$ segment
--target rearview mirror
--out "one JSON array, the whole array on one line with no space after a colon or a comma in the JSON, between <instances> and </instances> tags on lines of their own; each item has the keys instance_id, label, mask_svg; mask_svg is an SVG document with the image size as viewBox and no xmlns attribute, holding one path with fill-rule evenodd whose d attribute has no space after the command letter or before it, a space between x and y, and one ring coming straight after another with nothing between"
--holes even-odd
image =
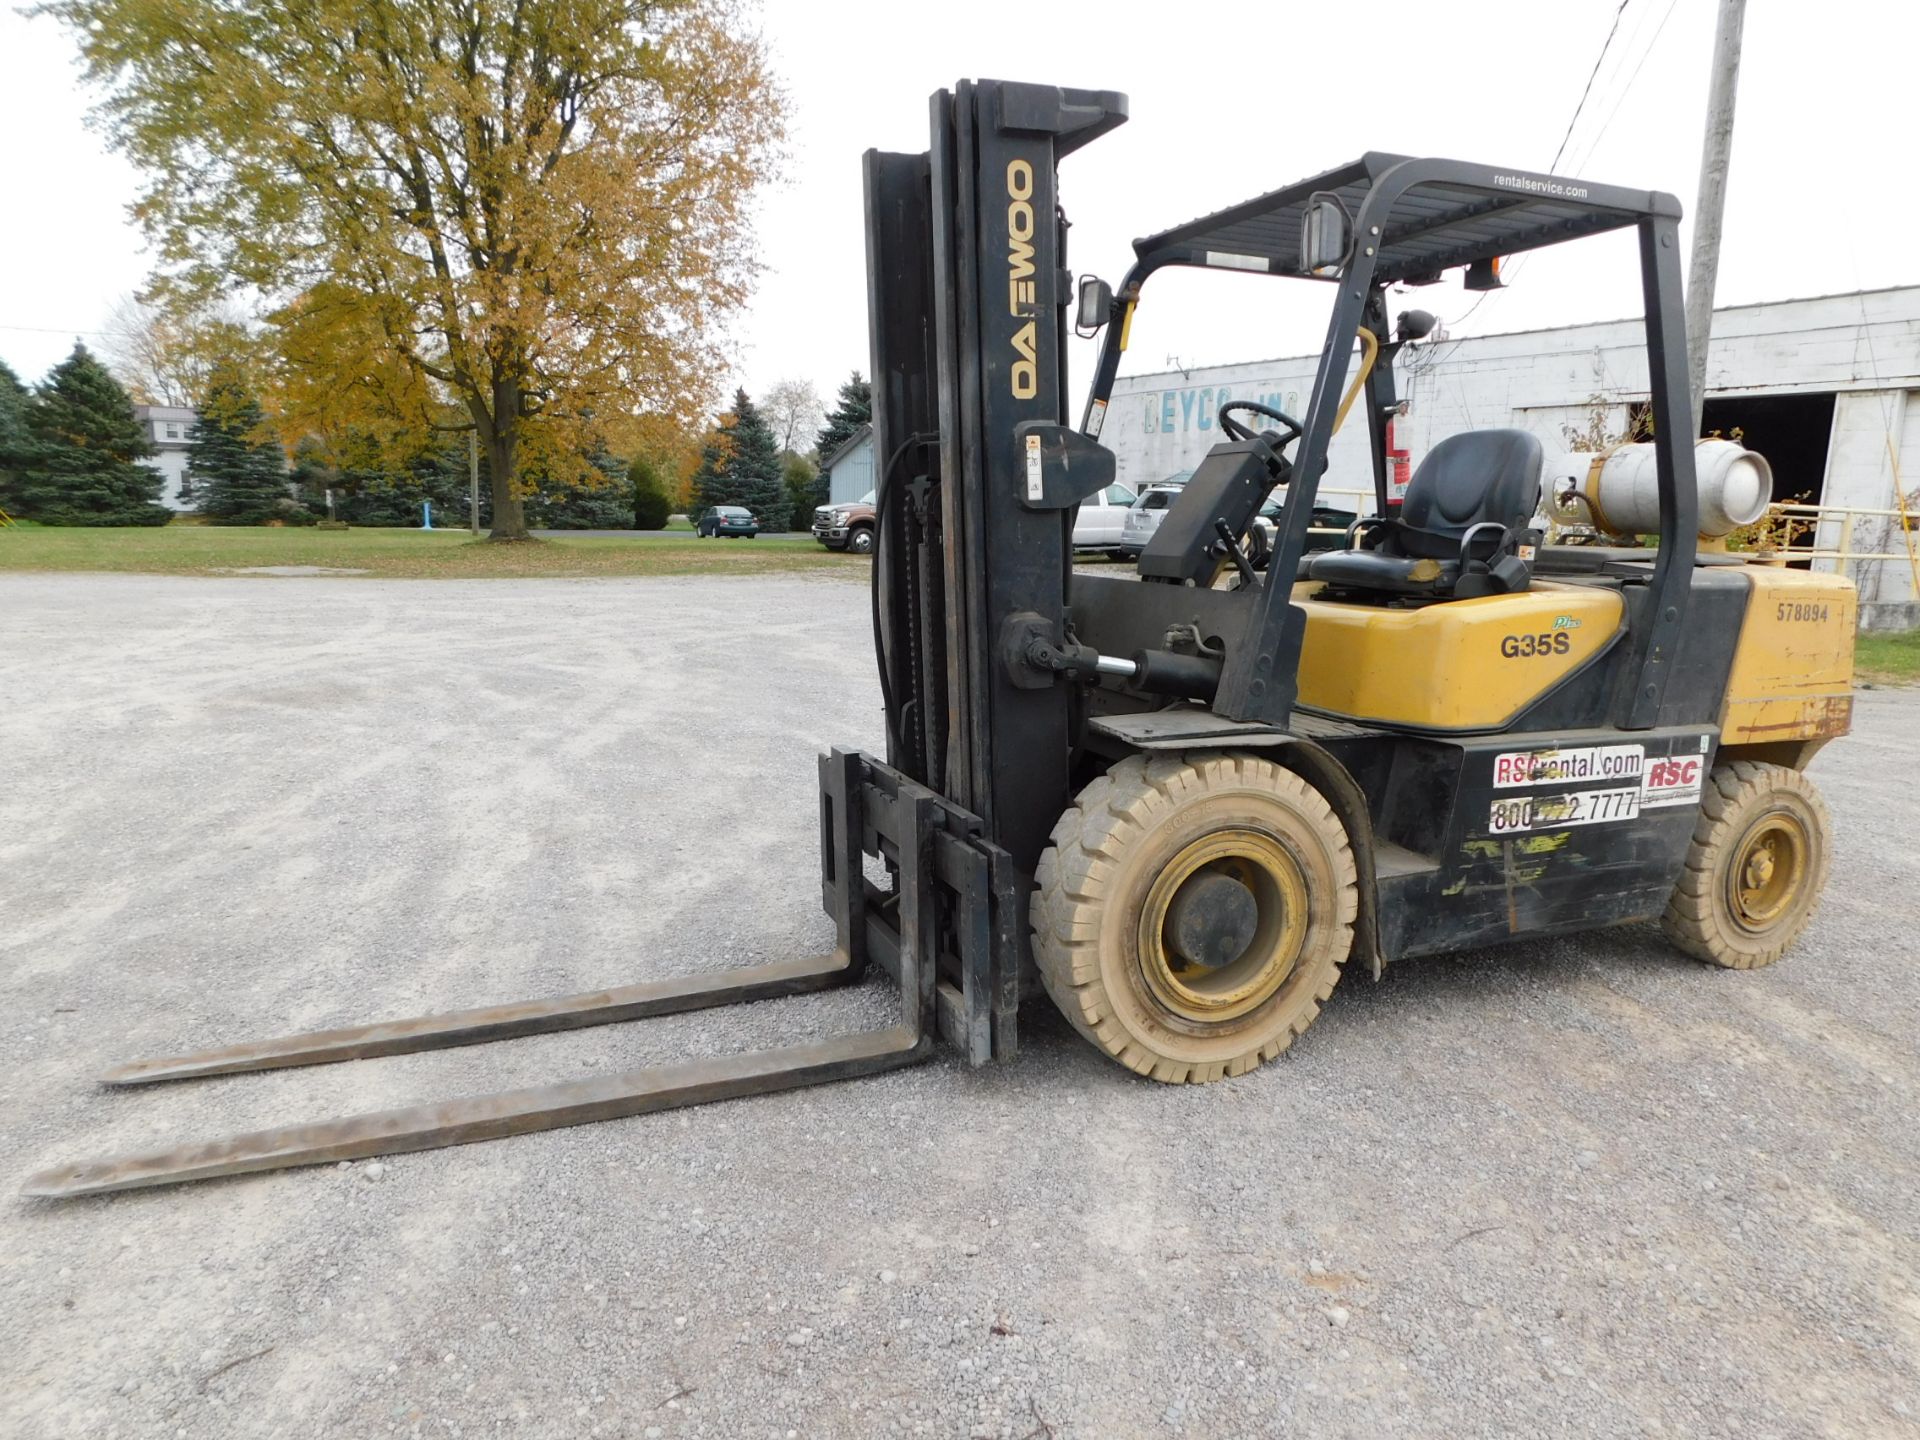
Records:
<instances>
[{"instance_id":1,"label":"rearview mirror","mask_svg":"<svg viewBox=\"0 0 1920 1440\"><path fill-rule=\"evenodd\" d=\"M1396 329L1396 338L1403 342L1417 341L1425 338L1434 331L1438 319L1430 312L1414 309L1401 312L1398 318Z\"/></svg>"},{"instance_id":2,"label":"rearview mirror","mask_svg":"<svg viewBox=\"0 0 1920 1440\"><path fill-rule=\"evenodd\" d=\"M1111 316L1113 297L1111 286L1099 277L1089 274L1081 277L1078 288L1076 323L1078 329L1084 332L1095 331L1107 324Z\"/></svg>"},{"instance_id":3,"label":"rearview mirror","mask_svg":"<svg viewBox=\"0 0 1920 1440\"><path fill-rule=\"evenodd\" d=\"M1351 242L1350 226L1345 209L1336 196L1322 191L1310 197L1302 213L1301 230L1301 273L1314 276L1330 276L1338 272L1346 262Z\"/></svg>"}]
</instances>

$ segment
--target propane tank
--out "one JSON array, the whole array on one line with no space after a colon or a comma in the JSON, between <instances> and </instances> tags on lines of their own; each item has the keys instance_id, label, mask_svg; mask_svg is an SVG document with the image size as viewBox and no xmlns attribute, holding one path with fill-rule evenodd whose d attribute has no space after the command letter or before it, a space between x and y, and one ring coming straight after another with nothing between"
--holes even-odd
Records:
<instances>
[{"instance_id":1,"label":"propane tank","mask_svg":"<svg viewBox=\"0 0 1920 1440\"><path fill-rule=\"evenodd\" d=\"M1567 453L1548 475L1552 503L1565 517L1590 519L1597 529L1618 535L1651 534L1659 531L1659 503L1655 445L1637 442L1597 454ZM1695 464L1698 487L1698 537L1714 540L1763 516L1772 498L1772 472L1764 457L1731 440L1709 439L1696 442Z\"/></svg>"}]
</instances>

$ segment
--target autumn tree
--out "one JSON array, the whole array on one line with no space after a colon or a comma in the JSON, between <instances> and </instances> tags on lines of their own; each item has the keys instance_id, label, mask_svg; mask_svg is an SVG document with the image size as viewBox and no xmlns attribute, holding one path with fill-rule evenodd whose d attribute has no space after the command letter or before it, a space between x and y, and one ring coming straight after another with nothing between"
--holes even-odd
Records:
<instances>
[{"instance_id":1,"label":"autumn tree","mask_svg":"<svg viewBox=\"0 0 1920 1440\"><path fill-rule=\"evenodd\" d=\"M703 448L701 463L692 480L692 503L696 512L715 505L737 505L749 508L767 530L782 531L787 525L788 503L775 436L743 388L736 392L732 409L718 417L718 424Z\"/></svg>"},{"instance_id":2,"label":"autumn tree","mask_svg":"<svg viewBox=\"0 0 1920 1440\"><path fill-rule=\"evenodd\" d=\"M194 309L172 309L132 296L124 296L111 311L102 349L108 366L138 404L197 407L204 398L211 375L222 360L244 349L248 339L246 321L237 308L224 305Z\"/></svg>"},{"instance_id":3,"label":"autumn tree","mask_svg":"<svg viewBox=\"0 0 1920 1440\"><path fill-rule=\"evenodd\" d=\"M797 446L821 426L824 412L817 392L811 381L790 378L776 382L766 391L761 408L781 454L798 454Z\"/></svg>"},{"instance_id":4,"label":"autumn tree","mask_svg":"<svg viewBox=\"0 0 1920 1440\"><path fill-rule=\"evenodd\" d=\"M140 463L155 452L125 390L82 343L72 352L32 393L25 408L26 455L13 487L23 514L48 524L83 526L166 525L172 513L158 502L165 481L158 471Z\"/></svg>"},{"instance_id":5,"label":"autumn tree","mask_svg":"<svg viewBox=\"0 0 1920 1440\"><path fill-rule=\"evenodd\" d=\"M280 360L275 401L290 432L409 434L440 424L449 399L478 434L489 463L494 538L524 538L522 464L585 478L626 417L642 412L690 424L721 366L719 322L742 303L754 268L746 204L776 156L784 102L737 0L339 0L156 4L148 0L49 0L38 8L71 26L92 79L107 89L101 110L112 139L148 176L136 210L162 258L154 292L175 306L203 305L222 293L266 296L264 339Z\"/></svg>"},{"instance_id":6,"label":"autumn tree","mask_svg":"<svg viewBox=\"0 0 1920 1440\"><path fill-rule=\"evenodd\" d=\"M870 423L872 412L871 384L856 370L839 389L834 409L830 412L816 438L816 458L823 463L862 426Z\"/></svg>"}]
</instances>

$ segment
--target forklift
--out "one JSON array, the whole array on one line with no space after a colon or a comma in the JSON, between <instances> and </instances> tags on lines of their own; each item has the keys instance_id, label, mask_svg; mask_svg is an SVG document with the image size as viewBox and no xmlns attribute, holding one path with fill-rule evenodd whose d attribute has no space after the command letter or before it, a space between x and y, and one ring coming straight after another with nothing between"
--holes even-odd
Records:
<instances>
[{"instance_id":1,"label":"forklift","mask_svg":"<svg viewBox=\"0 0 1920 1440\"><path fill-rule=\"evenodd\" d=\"M747 1002L858 982L877 965L898 985L898 1019L878 1030L55 1167L28 1180L28 1195L71 1196L458 1144L863 1076L926 1060L943 1041L977 1066L1016 1058L1021 1003L1044 992L1087 1040L1136 1073L1172 1083L1239 1075L1280 1054L1317 1016L1346 969L1655 919L1683 952L1739 969L1775 962L1805 929L1830 865L1829 815L1803 770L1820 746L1849 729L1855 597L1848 579L1755 562L1722 538L1766 501L1764 461L1691 444L1676 199L1525 170L1379 153L1142 239L1119 286L1068 273L1059 162L1126 120L1119 93L969 80L933 96L928 150L865 155L866 236L878 490L871 614L886 729L885 757L839 749L819 759L822 899L836 936L826 956L315 1033L124 1065L103 1077L116 1086L391 1055ZM1393 358L1433 323L1418 311L1388 323L1389 292L1464 271L1469 285L1494 284L1502 258L1621 229L1638 236L1653 440L1581 458L1550 486L1541 441L1519 428L1468 431L1434 444L1390 509L1388 423L1398 410ZM1318 282L1331 303L1325 341L1304 415L1231 400L1217 414L1219 434L1130 574L1077 572L1070 543L1076 505L1113 481L1117 461L1099 440L1134 314L1153 275L1179 265ZM1376 507L1331 551L1308 547L1330 439L1349 417L1368 429ZM1099 363L1077 425L1066 421L1068 335L1101 332ZM1571 505L1608 544L1551 544L1538 520ZM1247 556L1255 516L1276 490L1284 498L1262 569Z\"/></svg>"}]
</instances>

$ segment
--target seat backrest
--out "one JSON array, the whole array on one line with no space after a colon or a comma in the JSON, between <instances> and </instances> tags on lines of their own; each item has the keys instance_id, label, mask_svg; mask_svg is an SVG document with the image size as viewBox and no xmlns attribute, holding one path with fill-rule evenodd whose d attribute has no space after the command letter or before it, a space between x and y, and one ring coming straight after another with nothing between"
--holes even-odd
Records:
<instances>
[{"instance_id":1,"label":"seat backrest","mask_svg":"<svg viewBox=\"0 0 1920 1440\"><path fill-rule=\"evenodd\" d=\"M1457 556L1461 537L1475 524L1492 521L1511 529L1524 527L1537 508L1544 463L1543 449L1537 436L1519 429L1488 429L1460 433L1444 439L1430 451L1412 475L1391 544L1407 555L1445 559Z\"/></svg>"}]
</instances>

